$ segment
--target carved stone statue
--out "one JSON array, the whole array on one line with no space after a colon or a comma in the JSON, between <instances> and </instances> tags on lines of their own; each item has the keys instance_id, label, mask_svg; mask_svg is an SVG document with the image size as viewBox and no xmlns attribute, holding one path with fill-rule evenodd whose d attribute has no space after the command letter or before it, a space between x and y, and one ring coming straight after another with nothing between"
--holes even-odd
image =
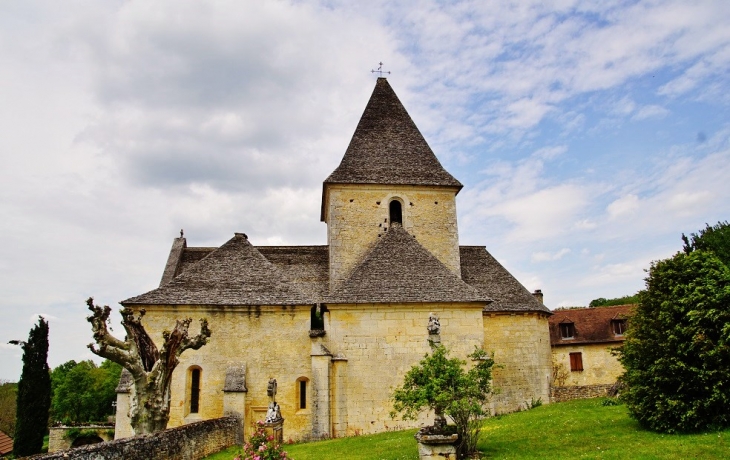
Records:
<instances>
[{"instance_id":1,"label":"carved stone statue","mask_svg":"<svg viewBox=\"0 0 730 460\"><path fill-rule=\"evenodd\" d=\"M427 328L429 335L439 335L441 328L440 322L438 316L432 312L429 316L429 320Z\"/></svg>"},{"instance_id":2,"label":"carved stone statue","mask_svg":"<svg viewBox=\"0 0 730 460\"><path fill-rule=\"evenodd\" d=\"M283 418L280 411L280 406L274 401L269 403L266 417L265 419L265 423L275 423L282 420Z\"/></svg>"}]
</instances>

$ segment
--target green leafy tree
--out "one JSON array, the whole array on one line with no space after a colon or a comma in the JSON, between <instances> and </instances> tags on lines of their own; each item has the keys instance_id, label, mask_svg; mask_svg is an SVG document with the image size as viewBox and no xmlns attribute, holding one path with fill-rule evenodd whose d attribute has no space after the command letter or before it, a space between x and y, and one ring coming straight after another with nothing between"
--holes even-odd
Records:
<instances>
[{"instance_id":1,"label":"green leafy tree","mask_svg":"<svg viewBox=\"0 0 730 460\"><path fill-rule=\"evenodd\" d=\"M646 282L646 289L639 293L639 304L630 322L626 340L618 355L626 370L621 379L628 385L623 395L632 416L644 427L661 432L689 432L730 426L730 270L714 253L701 250L677 253L674 257L652 263Z\"/></svg>"},{"instance_id":2,"label":"green leafy tree","mask_svg":"<svg viewBox=\"0 0 730 460\"><path fill-rule=\"evenodd\" d=\"M617 298L605 299L607 298L599 298L595 299L590 302L589 307L617 306L620 305L634 304L638 303L638 294L630 296L625 296Z\"/></svg>"},{"instance_id":3,"label":"green leafy tree","mask_svg":"<svg viewBox=\"0 0 730 460\"><path fill-rule=\"evenodd\" d=\"M54 369L51 374L53 390L52 413L54 420L72 424L103 421L107 415L112 414L112 404L116 397L115 388L121 373L121 366L108 360L98 367L92 360L78 362L70 361Z\"/></svg>"},{"instance_id":4,"label":"green leafy tree","mask_svg":"<svg viewBox=\"0 0 730 460\"><path fill-rule=\"evenodd\" d=\"M48 324L44 318L40 317L37 325L32 328L27 342L19 341L11 341L12 344L20 345L23 350L23 365L18 387L16 422L13 453L17 457L32 455L41 452L44 436L47 431L51 398L51 387L49 367L47 363L48 345Z\"/></svg>"},{"instance_id":5,"label":"green leafy tree","mask_svg":"<svg viewBox=\"0 0 730 460\"><path fill-rule=\"evenodd\" d=\"M440 428L442 416L448 416L454 421L459 438L458 454L461 459L476 452L476 447L480 435L481 419L489 415L485 407L492 392L491 383L491 375L494 362L483 350L477 349L468 357L476 362L469 370L465 370L466 362L454 357L449 357L449 351L445 346L433 346L433 351L407 372L402 385L393 391L394 410L390 417L395 417L397 413L402 414L403 419L415 420L419 414L425 410L433 410L435 414L435 426Z\"/></svg>"},{"instance_id":6,"label":"green leafy tree","mask_svg":"<svg viewBox=\"0 0 730 460\"><path fill-rule=\"evenodd\" d=\"M0 381L0 431L1 431L9 436L14 436L16 419L17 397L17 383Z\"/></svg>"},{"instance_id":7,"label":"green leafy tree","mask_svg":"<svg viewBox=\"0 0 730 460\"><path fill-rule=\"evenodd\" d=\"M725 265L730 266L730 223L726 222L719 222L713 226L706 224L706 228L699 231L699 233L692 233L689 238L682 233L682 239L684 242L684 250L686 254L698 250L712 251Z\"/></svg>"}]
</instances>

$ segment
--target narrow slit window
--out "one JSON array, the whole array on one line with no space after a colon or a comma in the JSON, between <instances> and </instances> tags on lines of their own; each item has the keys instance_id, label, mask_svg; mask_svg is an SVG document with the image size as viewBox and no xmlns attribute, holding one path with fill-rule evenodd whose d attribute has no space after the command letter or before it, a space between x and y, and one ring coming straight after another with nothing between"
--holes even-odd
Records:
<instances>
[{"instance_id":1,"label":"narrow slit window","mask_svg":"<svg viewBox=\"0 0 730 460\"><path fill-rule=\"evenodd\" d=\"M306 409L307 407L307 381L305 380L299 380L298 385L299 383L299 409Z\"/></svg>"},{"instance_id":2,"label":"narrow slit window","mask_svg":"<svg viewBox=\"0 0 730 460\"><path fill-rule=\"evenodd\" d=\"M390 219L391 224L395 223L402 224L402 208L401 203L397 200L392 200L389 205Z\"/></svg>"},{"instance_id":3,"label":"narrow slit window","mask_svg":"<svg viewBox=\"0 0 730 460\"><path fill-rule=\"evenodd\" d=\"M324 321L324 313L323 308L319 308L315 305L311 308L310 323L310 330L325 330Z\"/></svg>"},{"instance_id":4,"label":"narrow slit window","mask_svg":"<svg viewBox=\"0 0 730 460\"><path fill-rule=\"evenodd\" d=\"M200 369L191 369L191 383L190 406L190 413L199 413L200 389L200 379L201 373Z\"/></svg>"}]
</instances>

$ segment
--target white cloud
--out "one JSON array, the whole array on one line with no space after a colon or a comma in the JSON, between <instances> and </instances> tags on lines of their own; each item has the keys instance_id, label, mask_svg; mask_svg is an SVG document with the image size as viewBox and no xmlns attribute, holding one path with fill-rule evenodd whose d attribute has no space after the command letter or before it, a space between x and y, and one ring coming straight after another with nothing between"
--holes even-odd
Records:
<instances>
[{"instance_id":1,"label":"white cloud","mask_svg":"<svg viewBox=\"0 0 730 460\"><path fill-rule=\"evenodd\" d=\"M663 118L671 112L664 107L657 105L648 105L642 107L636 111L632 118L635 120L643 120L651 118Z\"/></svg>"},{"instance_id":2,"label":"white cloud","mask_svg":"<svg viewBox=\"0 0 730 460\"><path fill-rule=\"evenodd\" d=\"M547 252L541 251L543 252L536 252L532 254L532 262L556 261L561 259L572 251L568 248L563 248L554 253Z\"/></svg>"},{"instance_id":3,"label":"white cloud","mask_svg":"<svg viewBox=\"0 0 730 460\"><path fill-rule=\"evenodd\" d=\"M610 219L615 219L618 217L633 214L639 207L639 197L633 194L628 194L614 201L606 208Z\"/></svg>"}]
</instances>

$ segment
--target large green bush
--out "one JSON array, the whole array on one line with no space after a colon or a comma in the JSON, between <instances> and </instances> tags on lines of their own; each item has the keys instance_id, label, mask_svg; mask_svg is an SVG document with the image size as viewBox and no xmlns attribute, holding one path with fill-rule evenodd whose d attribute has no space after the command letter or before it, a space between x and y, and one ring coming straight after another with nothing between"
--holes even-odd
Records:
<instances>
[{"instance_id":1,"label":"large green bush","mask_svg":"<svg viewBox=\"0 0 730 460\"><path fill-rule=\"evenodd\" d=\"M639 293L639 304L630 322L626 340L619 357L626 370L622 378L628 387L623 395L632 416L648 429L664 432L690 432L730 426L730 269L712 252L701 250L692 250L652 263L646 282L646 289Z\"/></svg>"}]
</instances>

